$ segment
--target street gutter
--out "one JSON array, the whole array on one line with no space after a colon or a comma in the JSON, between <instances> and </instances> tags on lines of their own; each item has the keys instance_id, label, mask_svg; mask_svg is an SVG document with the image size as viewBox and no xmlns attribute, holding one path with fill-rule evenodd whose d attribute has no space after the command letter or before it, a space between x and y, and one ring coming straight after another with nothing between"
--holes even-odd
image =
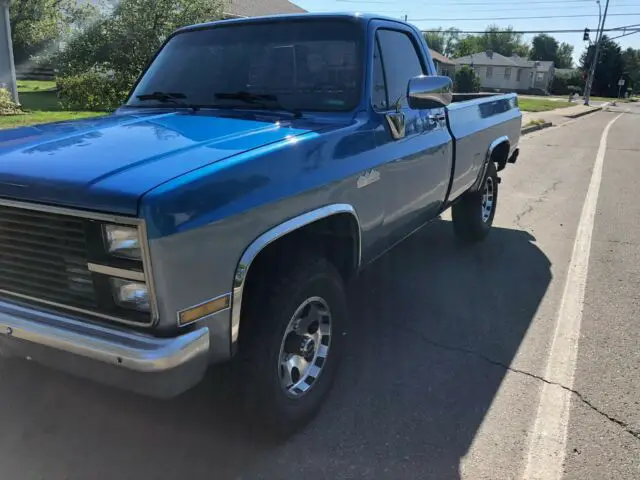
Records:
<instances>
[{"instance_id":1,"label":"street gutter","mask_svg":"<svg viewBox=\"0 0 640 480\"><path fill-rule=\"evenodd\" d=\"M545 122L545 123L528 126L521 129L521 135L524 135L540 130L553 126L553 122Z\"/></svg>"}]
</instances>

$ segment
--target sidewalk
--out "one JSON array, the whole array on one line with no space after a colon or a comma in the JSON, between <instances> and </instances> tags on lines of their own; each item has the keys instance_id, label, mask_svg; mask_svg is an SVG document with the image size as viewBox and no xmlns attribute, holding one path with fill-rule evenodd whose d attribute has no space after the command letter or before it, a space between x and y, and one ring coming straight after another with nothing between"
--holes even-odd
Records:
<instances>
[{"instance_id":1,"label":"sidewalk","mask_svg":"<svg viewBox=\"0 0 640 480\"><path fill-rule=\"evenodd\" d=\"M550 122L554 125L560 125L569 121L570 120L602 109L604 106L594 106L576 105L569 107L563 108L541 112L523 112L523 118L522 123L523 127L534 121L541 121Z\"/></svg>"}]
</instances>

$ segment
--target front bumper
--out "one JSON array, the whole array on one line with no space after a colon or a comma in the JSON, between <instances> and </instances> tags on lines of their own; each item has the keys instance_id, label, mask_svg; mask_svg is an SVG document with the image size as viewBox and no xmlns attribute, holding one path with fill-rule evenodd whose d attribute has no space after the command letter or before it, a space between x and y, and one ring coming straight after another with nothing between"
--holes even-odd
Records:
<instances>
[{"instance_id":1,"label":"front bumper","mask_svg":"<svg viewBox=\"0 0 640 480\"><path fill-rule=\"evenodd\" d=\"M0 354L21 357L96 381L144 394L159 397L171 397L183 392L198 383L204 375L209 364L209 328L203 327L173 338L157 338L146 334L128 331L119 328L93 324L56 313L39 311L0 300Z\"/></svg>"}]
</instances>

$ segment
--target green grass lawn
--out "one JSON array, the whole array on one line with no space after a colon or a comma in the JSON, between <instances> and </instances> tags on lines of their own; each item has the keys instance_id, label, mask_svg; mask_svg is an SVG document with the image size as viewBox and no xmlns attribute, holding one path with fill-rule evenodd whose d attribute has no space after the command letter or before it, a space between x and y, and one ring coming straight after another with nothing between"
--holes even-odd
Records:
<instances>
[{"instance_id":1,"label":"green grass lawn","mask_svg":"<svg viewBox=\"0 0 640 480\"><path fill-rule=\"evenodd\" d=\"M567 101L551 100L542 98L538 99L526 98L519 98L518 103L521 111L532 112L540 112L552 110L562 108L566 108L575 104L570 103Z\"/></svg>"},{"instance_id":2,"label":"green grass lawn","mask_svg":"<svg viewBox=\"0 0 640 480\"><path fill-rule=\"evenodd\" d=\"M22 106L26 113L21 115L0 116L0 129L5 129L60 121L94 117L104 115L102 112L80 111L69 111L62 108L58 101L57 95L55 90L56 86L54 81L18 81L18 87L19 99Z\"/></svg>"}]
</instances>

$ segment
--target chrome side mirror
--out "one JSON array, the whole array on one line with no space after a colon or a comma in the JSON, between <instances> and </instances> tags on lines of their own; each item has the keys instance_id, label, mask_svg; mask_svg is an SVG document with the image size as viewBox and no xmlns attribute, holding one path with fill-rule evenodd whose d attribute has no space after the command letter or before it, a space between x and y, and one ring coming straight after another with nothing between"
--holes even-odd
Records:
<instances>
[{"instance_id":1,"label":"chrome side mirror","mask_svg":"<svg viewBox=\"0 0 640 480\"><path fill-rule=\"evenodd\" d=\"M450 104L453 98L452 91L453 84L451 78L444 76L419 76L410 79L407 89L407 94L408 104L411 109L426 109L441 108Z\"/></svg>"}]
</instances>

